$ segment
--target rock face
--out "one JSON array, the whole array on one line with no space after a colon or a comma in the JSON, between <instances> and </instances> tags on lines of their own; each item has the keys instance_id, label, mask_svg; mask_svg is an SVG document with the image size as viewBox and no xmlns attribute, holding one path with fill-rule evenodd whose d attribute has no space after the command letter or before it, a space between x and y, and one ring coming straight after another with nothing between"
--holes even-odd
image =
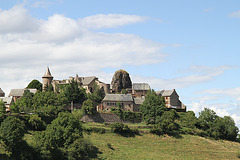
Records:
<instances>
[{"instance_id":1,"label":"rock face","mask_svg":"<svg viewBox=\"0 0 240 160\"><path fill-rule=\"evenodd\" d=\"M112 92L117 93L121 92L122 89L130 88L132 87L132 83L130 78L129 73L124 70L119 70L117 71L116 71L112 79L111 86L112 84Z\"/></svg>"}]
</instances>

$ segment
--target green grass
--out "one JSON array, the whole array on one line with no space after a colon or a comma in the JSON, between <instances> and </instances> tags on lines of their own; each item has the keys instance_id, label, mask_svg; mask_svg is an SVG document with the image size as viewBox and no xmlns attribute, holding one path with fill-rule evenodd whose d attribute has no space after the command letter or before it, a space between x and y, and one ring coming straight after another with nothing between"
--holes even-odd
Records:
<instances>
[{"instance_id":1,"label":"green grass","mask_svg":"<svg viewBox=\"0 0 240 160\"><path fill-rule=\"evenodd\" d=\"M85 138L87 138L103 153L98 156L104 159L111 160L124 159L133 160L168 159L179 160L206 159L212 160L213 159L237 159L237 153L240 149L240 144L235 142L225 141L221 140L219 141L207 139L201 137L189 135L182 135L182 138L177 138L166 136L159 136L151 134L143 134L139 136L131 137L124 137L113 133L109 133L103 134L92 133L91 135L84 134Z\"/></svg>"}]
</instances>

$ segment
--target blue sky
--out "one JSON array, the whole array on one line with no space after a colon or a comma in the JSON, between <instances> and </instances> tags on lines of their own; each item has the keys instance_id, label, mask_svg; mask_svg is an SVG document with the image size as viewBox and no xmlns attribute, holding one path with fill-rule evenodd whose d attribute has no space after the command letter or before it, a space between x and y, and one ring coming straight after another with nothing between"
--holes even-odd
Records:
<instances>
[{"instance_id":1,"label":"blue sky","mask_svg":"<svg viewBox=\"0 0 240 160\"><path fill-rule=\"evenodd\" d=\"M233 117L239 128L240 126L240 82L239 78L240 72L239 64L240 54L239 40L240 34L239 30L240 22L240 1L236 0L228 1L214 1L166 0L162 1L154 0L133 0L129 1L93 0L84 1L62 0L54 0L50 1L44 0L0 0L0 67L1 76L0 87L8 94L11 88L24 88L33 79L40 79L48 65L55 79L63 79L76 74L80 76L87 76L94 75L104 82L109 84L115 71L121 68L129 72L133 82L145 82L150 84L154 90L169 89L176 89L183 103L187 104L188 110L192 110L197 114L205 107L213 109L220 116L228 115Z\"/></svg>"}]
</instances>

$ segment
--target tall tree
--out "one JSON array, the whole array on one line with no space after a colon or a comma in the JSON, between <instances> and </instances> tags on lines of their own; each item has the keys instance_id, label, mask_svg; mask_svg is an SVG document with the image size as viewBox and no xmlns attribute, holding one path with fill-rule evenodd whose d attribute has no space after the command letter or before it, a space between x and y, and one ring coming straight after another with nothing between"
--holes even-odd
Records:
<instances>
[{"instance_id":1,"label":"tall tree","mask_svg":"<svg viewBox=\"0 0 240 160\"><path fill-rule=\"evenodd\" d=\"M32 80L28 85L26 88L34 88L40 91L42 91L42 83L37 80Z\"/></svg>"},{"instance_id":2,"label":"tall tree","mask_svg":"<svg viewBox=\"0 0 240 160\"><path fill-rule=\"evenodd\" d=\"M199 113L199 121L201 126L203 130L208 130L213 124L213 123L218 116L217 115L213 110L207 108L203 108L205 109Z\"/></svg>"},{"instance_id":3,"label":"tall tree","mask_svg":"<svg viewBox=\"0 0 240 160\"><path fill-rule=\"evenodd\" d=\"M143 103L139 108L142 113L143 119L147 124L151 123L155 124L157 119L159 119L159 117L161 117L164 112L165 110L166 112L166 107L165 103L164 98L161 97L156 94L154 90L149 90L147 94L144 102Z\"/></svg>"},{"instance_id":4,"label":"tall tree","mask_svg":"<svg viewBox=\"0 0 240 160\"><path fill-rule=\"evenodd\" d=\"M70 84L65 87L64 93L67 98L70 104L71 102L75 103L82 103L86 98L86 94L85 89L81 88L80 87L76 81L72 80L71 80Z\"/></svg>"}]
</instances>

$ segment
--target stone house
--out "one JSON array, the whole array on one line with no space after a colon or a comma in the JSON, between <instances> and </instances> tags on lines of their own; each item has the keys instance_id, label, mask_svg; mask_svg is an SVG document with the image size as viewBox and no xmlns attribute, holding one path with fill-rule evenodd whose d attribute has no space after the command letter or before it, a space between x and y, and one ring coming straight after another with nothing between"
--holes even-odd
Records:
<instances>
[{"instance_id":1,"label":"stone house","mask_svg":"<svg viewBox=\"0 0 240 160\"><path fill-rule=\"evenodd\" d=\"M0 101L1 100L5 103L6 111L7 112L11 111L10 110L10 107L13 102L13 97L0 97Z\"/></svg>"},{"instance_id":2,"label":"stone house","mask_svg":"<svg viewBox=\"0 0 240 160\"><path fill-rule=\"evenodd\" d=\"M137 97L142 98L140 97L145 97L147 93L151 88L150 87L147 83L133 83L132 86L132 93L133 97Z\"/></svg>"},{"instance_id":3,"label":"stone house","mask_svg":"<svg viewBox=\"0 0 240 160\"><path fill-rule=\"evenodd\" d=\"M31 93L35 94L37 91L37 89L30 89L24 88L26 89L11 89L10 94L9 92L9 97L12 97L13 98L13 102L16 102L16 100L21 98L23 95L25 90L29 90Z\"/></svg>"},{"instance_id":4,"label":"stone house","mask_svg":"<svg viewBox=\"0 0 240 160\"><path fill-rule=\"evenodd\" d=\"M166 105L167 108L182 109L186 109L186 106L179 100L179 96L176 91L175 89L171 90L164 90L156 92L157 94L158 95L162 97L164 97Z\"/></svg>"},{"instance_id":5,"label":"stone house","mask_svg":"<svg viewBox=\"0 0 240 160\"><path fill-rule=\"evenodd\" d=\"M134 110L132 111L137 112L139 112L139 108L143 103L145 100L144 96L143 98L137 97L132 99L134 100Z\"/></svg>"},{"instance_id":6,"label":"stone house","mask_svg":"<svg viewBox=\"0 0 240 160\"><path fill-rule=\"evenodd\" d=\"M0 88L0 97L5 97L5 95L4 91Z\"/></svg>"},{"instance_id":7,"label":"stone house","mask_svg":"<svg viewBox=\"0 0 240 160\"><path fill-rule=\"evenodd\" d=\"M113 107L116 108L118 107L117 104L120 103L121 108L126 111L134 111L134 104L133 99L131 94L106 94L106 95L103 100L101 105L97 107L97 110L111 111L109 110Z\"/></svg>"}]
</instances>

